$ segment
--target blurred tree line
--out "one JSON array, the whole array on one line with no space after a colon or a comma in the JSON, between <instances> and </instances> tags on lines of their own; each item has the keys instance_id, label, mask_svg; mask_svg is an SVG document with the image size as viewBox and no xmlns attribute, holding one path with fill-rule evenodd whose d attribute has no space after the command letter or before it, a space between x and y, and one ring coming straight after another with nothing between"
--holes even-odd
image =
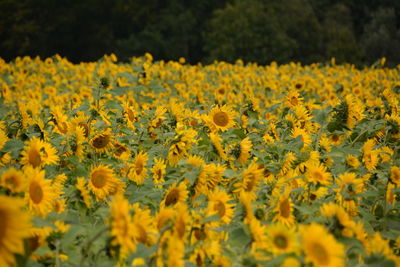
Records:
<instances>
[{"instance_id":1,"label":"blurred tree line","mask_svg":"<svg viewBox=\"0 0 400 267\"><path fill-rule=\"evenodd\" d=\"M184 56L190 63L202 62L208 63L214 60L224 60L232 62L239 58L244 60L266 64L272 61L282 62L299 61L305 64L326 61L335 56L338 63L349 62L359 65L371 64L384 55L390 65L400 64L400 1L396 0L203 0L20 0L0 0L0 57L10 61L17 56L25 55L47 57L57 53L75 62L96 60L106 53L115 52L122 61L149 52L157 59L174 60Z\"/></svg>"}]
</instances>

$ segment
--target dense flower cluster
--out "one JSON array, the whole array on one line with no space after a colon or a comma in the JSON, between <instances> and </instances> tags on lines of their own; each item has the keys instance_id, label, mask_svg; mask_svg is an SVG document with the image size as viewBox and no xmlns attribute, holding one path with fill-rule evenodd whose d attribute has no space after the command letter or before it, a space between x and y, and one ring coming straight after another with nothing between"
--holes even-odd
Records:
<instances>
[{"instance_id":1,"label":"dense flower cluster","mask_svg":"<svg viewBox=\"0 0 400 267\"><path fill-rule=\"evenodd\" d=\"M384 68L384 61L369 68L359 70L350 65L318 64L303 66L296 64L259 66L254 64L216 62L210 65L186 65L183 60L176 62L154 62L150 54L119 64L115 55L106 56L97 62L74 64L59 56L45 59L23 57L8 63L0 60L0 266L14 266L17 262L75 266L260 266L300 266L306 264L317 266L353 266L359 263L400 266L400 155L400 70Z\"/></svg>"}]
</instances>

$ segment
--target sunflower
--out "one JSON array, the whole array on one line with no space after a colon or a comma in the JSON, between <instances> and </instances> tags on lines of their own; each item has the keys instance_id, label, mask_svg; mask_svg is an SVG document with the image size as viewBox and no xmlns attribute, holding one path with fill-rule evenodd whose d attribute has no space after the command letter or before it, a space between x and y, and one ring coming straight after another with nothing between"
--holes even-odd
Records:
<instances>
[{"instance_id":1,"label":"sunflower","mask_svg":"<svg viewBox=\"0 0 400 267\"><path fill-rule=\"evenodd\" d=\"M78 157L82 158L84 154L84 149L85 147L83 143L84 143L85 139L85 130L82 126L78 125L73 131L72 133L71 140L71 145L70 145L72 153L73 153Z\"/></svg>"},{"instance_id":2,"label":"sunflower","mask_svg":"<svg viewBox=\"0 0 400 267\"><path fill-rule=\"evenodd\" d=\"M386 118L386 123L388 131L393 138L400 138L400 116L395 114L391 114L390 116L388 115L386 115L385 120Z\"/></svg>"},{"instance_id":3,"label":"sunflower","mask_svg":"<svg viewBox=\"0 0 400 267\"><path fill-rule=\"evenodd\" d=\"M253 200L255 198L255 194L254 192L258 189L258 185L263 178L263 169L258 167L260 166L254 162L252 162L242 174L242 180L238 182L233 186L235 187L234 191L236 194L247 193L249 197Z\"/></svg>"},{"instance_id":4,"label":"sunflower","mask_svg":"<svg viewBox=\"0 0 400 267\"><path fill-rule=\"evenodd\" d=\"M364 184L362 179L361 178L357 178L356 174L351 172L348 172L341 174L336 181L336 182L339 187L340 188L334 189L334 191L344 193L349 196L359 194L363 192L364 190Z\"/></svg>"},{"instance_id":5,"label":"sunflower","mask_svg":"<svg viewBox=\"0 0 400 267\"><path fill-rule=\"evenodd\" d=\"M31 166L35 168L39 168L45 165L54 165L59 161L59 157L57 155L57 150L48 143L43 141L36 137L34 137L26 143L25 149L21 152L22 157L21 162L24 166Z\"/></svg>"},{"instance_id":6,"label":"sunflower","mask_svg":"<svg viewBox=\"0 0 400 267\"><path fill-rule=\"evenodd\" d=\"M14 169L16 168L11 167L11 168L4 172L2 174L0 178L0 186L9 190L10 192L15 193L19 193L24 191L26 187L26 180L24 174L19 170Z\"/></svg>"},{"instance_id":7,"label":"sunflower","mask_svg":"<svg viewBox=\"0 0 400 267\"><path fill-rule=\"evenodd\" d=\"M148 154L141 151L136 156L130 170L128 174L129 179L133 181L138 185L143 184L144 180L147 176L146 163L148 159Z\"/></svg>"},{"instance_id":8,"label":"sunflower","mask_svg":"<svg viewBox=\"0 0 400 267\"><path fill-rule=\"evenodd\" d=\"M216 214L220 216L220 219L223 224L227 224L232 220L234 209L235 204L229 204L228 202L232 200L230 196L223 190L219 190L217 189L208 196L208 201L209 199L207 210L207 212L206 212L208 216L214 215Z\"/></svg>"},{"instance_id":9,"label":"sunflower","mask_svg":"<svg viewBox=\"0 0 400 267\"><path fill-rule=\"evenodd\" d=\"M351 167L355 169L357 169L360 165L360 163L357 157L353 155L349 154L348 154L346 158L346 164Z\"/></svg>"},{"instance_id":10,"label":"sunflower","mask_svg":"<svg viewBox=\"0 0 400 267\"><path fill-rule=\"evenodd\" d=\"M301 97L300 96L298 91L293 89L287 94L286 99L286 103L287 107L292 108L302 104L303 98Z\"/></svg>"},{"instance_id":11,"label":"sunflower","mask_svg":"<svg viewBox=\"0 0 400 267\"><path fill-rule=\"evenodd\" d=\"M36 138L34 138L27 142L27 145L22 153L21 152L22 156L21 162L24 166L29 165L35 168L41 167L43 166L43 162L41 150L42 146L42 141L38 138L34 137Z\"/></svg>"},{"instance_id":12,"label":"sunflower","mask_svg":"<svg viewBox=\"0 0 400 267\"><path fill-rule=\"evenodd\" d=\"M6 133L1 127L0 129L0 150L2 149L5 144L8 140L7 134Z\"/></svg>"},{"instance_id":13,"label":"sunflower","mask_svg":"<svg viewBox=\"0 0 400 267\"><path fill-rule=\"evenodd\" d=\"M120 248L120 257L125 258L132 252L136 252L136 245L134 239L134 227L130 213L130 206L128 201L121 195L115 195L111 203L111 220L110 224L111 228L111 235L113 239L111 243L113 246L118 245Z\"/></svg>"},{"instance_id":14,"label":"sunflower","mask_svg":"<svg viewBox=\"0 0 400 267\"><path fill-rule=\"evenodd\" d=\"M113 147L114 138L110 128L108 128L108 129L96 135L90 140L90 144L94 150L95 152L102 153L107 151Z\"/></svg>"},{"instance_id":15,"label":"sunflower","mask_svg":"<svg viewBox=\"0 0 400 267\"><path fill-rule=\"evenodd\" d=\"M273 219L274 222L279 222L287 226L290 226L294 224L295 220L293 213L293 207L294 205L290 197L290 190L288 187L284 192L284 193L280 195L278 199L276 208L273 210L277 213Z\"/></svg>"},{"instance_id":16,"label":"sunflower","mask_svg":"<svg viewBox=\"0 0 400 267\"><path fill-rule=\"evenodd\" d=\"M326 171L326 167L324 166L320 163L316 164L309 164L307 167L306 177L309 183L310 182L311 182L315 184L321 184L326 185L330 183L332 179L332 178L330 173Z\"/></svg>"},{"instance_id":17,"label":"sunflower","mask_svg":"<svg viewBox=\"0 0 400 267\"><path fill-rule=\"evenodd\" d=\"M322 226L315 223L310 224L312 225L302 226L300 229L302 244L301 244L306 256L305 258L306 262L312 263L315 266L331 266L333 267L344 266L345 247L340 243L336 241L333 235L329 234L327 230Z\"/></svg>"},{"instance_id":18,"label":"sunflower","mask_svg":"<svg viewBox=\"0 0 400 267\"><path fill-rule=\"evenodd\" d=\"M225 105L223 106L217 106L212 109L209 115L209 118L212 123L217 130L225 131L230 128L234 126L235 123L234 120L235 113L229 108Z\"/></svg>"},{"instance_id":19,"label":"sunflower","mask_svg":"<svg viewBox=\"0 0 400 267\"><path fill-rule=\"evenodd\" d=\"M240 142L240 154L238 158L239 163L244 164L245 164L247 160L251 157L250 152L252 148L252 144L249 138L247 137Z\"/></svg>"},{"instance_id":20,"label":"sunflower","mask_svg":"<svg viewBox=\"0 0 400 267\"><path fill-rule=\"evenodd\" d=\"M217 164L211 163L212 164L207 164L203 165L203 167L196 181L195 189L196 193L202 193L205 195L207 195L214 190L223 179L223 174L226 168L224 165Z\"/></svg>"},{"instance_id":21,"label":"sunflower","mask_svg":"<svg viewBox=\"0 0 400 267\"><path fill-rule=\"evenodd\" d=\"M30 210L37 215L44 218L47 214L53 210L54 200L56 199L57 195L51 185L51 181L45 179L45 171L36 168L28 167L25 170L25 175L28 180L28 190L25 194L25 199L28 205Z\"/></svg>"},{"instance_id":22,"label":"sunflower","mask_svg":"<svg viewBox=\"0 0 400 267\"><path fill-rule=\"evenodd\" d=\"M307 146L311 145L312 141L310 134L305 130L298 127L294 127L291 132L291 134L293 138L298 138L296 137L300 136L302 141L305 146Z\"/></svg>"},{"instance_id":23,"label":"sunflower","mask_svg":"<svg viewBox=\"0 0 400 267\"><path fill-rule=\"evenodd\" d=\"M272 224L267 226L266 231L271 249L274 255L279 255L279 254L295 252L298 248L297 240L294 228L288 228L284 225L277 223L279 224Z\"/></svg>"},{"instance_id":24,"label":"sunflower","mask_svg":"<svg viewBox=\"0 0 400 267\"><path fill-rule=\"evenodd\" d=\"M397 166L392 166L390 169L390 181L394 184L395 184L400 187L400 168Z\"/></svg>"},{"instance_id":25,"label":"sunflower","mask_svg":"<svg viewBox=\"0 0 400 267\"><path fill-rule=\"evenodd\" d=\"M130 150L123 144L119 142L115 142L114 145L114 156L119 159L123 161L128 161L130 157Z\"/></svg>"},{"instance_id":26,"label":"sunflower","mask_svg":"<svg viewBox=\"0 0 400 267\"><path fill-rule=\"evenodd\" d=\"M140 208L138 203L134 203L133 208L134 215L132 218L133 226L133 230L134 240L139 243L141 243L147 246L151 246L156 242L158 233L157 229L155 225L155 219L151 216L150 211L151 210L147 208L143 209Z\"/></svg>"},{"instance_id":27,"label":"sunflower","mask_svg":"<svg viewBox=\"0 0 400 267\"><path fill-rule=\"evenodd\" d=\"M366 141L363 146L363 155L362 160L364 163L368 171L375 170L379 162L379 151L375 150L373 150L373 148L375 145L375 141L374 139L370 139Z\"/></svg>"},{"instance_id":28,"label":"sunflower","mask_svg":"<svg viewBox=\"0 0 400 267\"><path fill-rule=\"evenodd\" d=\"M82 177L78 177L80 178L77 178L77 182L75 186L79 191L84 203L85 203L86 207L89 208L91 207L91 198L89 190L87 188L86 183L86 179Z\"/></svg>"},{"instance_id":29,"label":"sunflower","mask_svg":"<svg viewBox=\"0 0 400 267\"><path fill-rule=\"evenodd\" d=\"M253 250L262 249L266 249L268 245L268 240L266 234L266 226L261 223L260 221L255 218L251 218L247 223L247 226L248 224L252 239L252 248Z\"/></svg>"},{"instance_id":30,"label":"sunflower","mask_svg":"<svg viewBox=\"0 0 400 267\"><path fill-rule=\"evenodd\" d=\"M16 262L15 261L14 254L24 254L24 238L29 237L29 231L31 227L30 222L30 217L27 212L22 211L24 204L23 199L5 196L0 196L0 266L15 266Z\"/></svg>"},{"instance_id":31,"label":"sunflower","mask_svg":"<svg viewBox=\"0 0 400 267\"><path fill-rule=\"evenodd\" d=\"M209 136L212 144L213 144L214 147L221 159L226 160L228 159L226 154L225 150L222 145L222 138L215 132L211 132Z\"/></svg>"},{"instance_id":32,"label":"sunflower","mask_svg":"<svg viewBox=\"0 0 400 267\"><path fill-rule=\"evenodd\" d=\"M120 181L115 175L110 167L100 164L100 165L92 167L89 177L89 187L96 197L97 200L105 200L107 196L108 196L115 192L118 186Z\"/></svg>"},{"instance_id":33,"label":"sunflower","mask_svg":"<svg viewBox=\"0 0 400 267\"><path fill-rule=\"evenodd\" d=\"M188 196L187 185L183 182L182 182L178 185L175 184L177 183L172 184L166 193L160 205L160 207L165 207L174 206L178 204L183 203L187 200Z\"/></svg>"},{"instance_id":34,"label":"sunflower","mask_svg":"<svg viewBox=\"0 0 400 267\"><path fill-rule=\"evenodd\" d=\"M165 160L161 159L162 158L158 159L156 157L154 161L155 163L151 170L153 174L153 180L154 184L157 184L165 182L164 177L166 173L166 165Z\"/></svg>"},{"instance_id":35,"label":"sunflower","mask_svg":"<svg viewBox=\"0 0 400 267\"><path fill-rule=\"evenodd\" d=\"M178 237L180 240L185 241L186 236L190 226L191 221L191 217L189 213L187 205L184 203L180 203L174 206L176 210L176 215L173 227L174 236Z\"/></svg>"}]
</instances>

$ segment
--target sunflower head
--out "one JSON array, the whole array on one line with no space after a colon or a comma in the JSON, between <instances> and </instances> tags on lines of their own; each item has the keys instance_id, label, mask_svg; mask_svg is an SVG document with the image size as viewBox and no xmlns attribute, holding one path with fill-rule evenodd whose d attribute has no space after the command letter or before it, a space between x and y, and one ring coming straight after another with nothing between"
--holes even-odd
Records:
<instances>
[{"instance_id":1,"label":"sunflower head","mask_svg":"<svg viewBox=\"0 0 400 267\"><path fill-rule=\"evenodd\" d=\"M105 200L107 196L111 195L116 190L119 185L120 180L114 176L115 175L110 167L101 164L97 166L92 167L89 178L89 187L96 197L97 200Z\"/></svg>"},{"instance_id":2,"label":"sunflower head","mask_svg":"<svg viewBox=\"0 0 400 267\"><path fill-rule=\"evenodd\" d=\"M229 108L225 105L223 106L217 106L212 109L209 115L209 118L211 122L218 130L225 131L230 128L234 126L235 123L234 120L235 113Z\"/></svg>"},{"instance_id":3,"label":"sunflower head","mask_svg":"<svg viewBox=\"0 0 400 267\"><path fill-rule=\"evenodd\" d=\"M0 262L0 266L15 266L15 261L14 254L24 254L24 238L29 237L29 231L31 227L30 222L30 218L28 214L22 210L24 203L22 199L18 198L4 196L0 196Z\"/></svg>"},{"instance_id":4,"label":"sunflower head","mask_svg":"<svg viewBox=\"0 0 400 267\"><path fill-rule=\"evenodd\" d=\"M106 130L106 131L100 133L96 135L91 139L90 143L92 147L95 151L100 153L105 152L112 148L113 146L114 139L112 134L110 130Z\"/></svg>"}]
</instances>

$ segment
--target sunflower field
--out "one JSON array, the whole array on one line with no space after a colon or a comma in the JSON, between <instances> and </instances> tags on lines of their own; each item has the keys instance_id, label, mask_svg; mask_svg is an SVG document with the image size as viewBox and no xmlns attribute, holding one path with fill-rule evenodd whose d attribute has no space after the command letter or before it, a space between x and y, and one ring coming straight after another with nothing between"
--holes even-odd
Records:
<instances>
[{"instance_id":1,"label":"sunflower field","mask_svg":"<svg viewBox=\"0 0 400 267\"><path fill-rule=\"evenodd\" d=\"M343 266L400 266L400 104L400 68L385 68L385 58L370 67L358 69L351 65L336 65L334 61L304 66L294 63L279 65L275 63L265 66L237 61L234 65L219 61L209 65L188 65L183 58L178 61L154 61L150 53L121 64L113 53L95 62L73 64L58 55L45 59L24 57L8 62L0 60L0 266Z\"/></svg>"}]
</instances>

